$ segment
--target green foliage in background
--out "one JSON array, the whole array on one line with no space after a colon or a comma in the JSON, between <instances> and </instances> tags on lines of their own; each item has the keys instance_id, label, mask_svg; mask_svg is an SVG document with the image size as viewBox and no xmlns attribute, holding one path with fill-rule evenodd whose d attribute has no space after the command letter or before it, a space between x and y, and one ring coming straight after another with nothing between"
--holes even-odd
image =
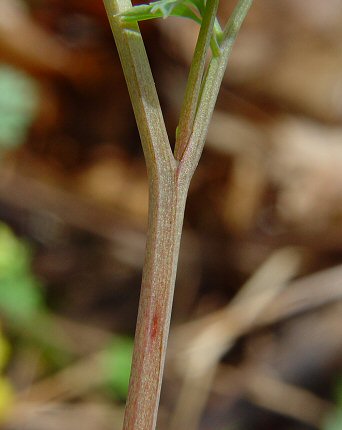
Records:
<instances>
[{"instance_id":1,"label":"green foliage in background","mask_svg":"<svg viewBox=\"0 0 342 430\"><path fill-rule=\"evenodd\" d=\"M114 338L112 345L107 349L104 355L103 364L104 373L107 387L120 399L125 400L128 393L128 387L130 372L133 349L133 342L132 338L121 337L117 338Z\"/></svg>"},{"instance_id":2,"label":"green foliage in background","mask_svg":"<svg viewBox=\"0 0 342 430\"><path fill-rule=\"evenodd\" d=\"M39 88L37 82L28 75L10 66L0 64L0 149L11 149L23 143L26 139L28 129L31 125L33 120L37 113L39 101Z\"/></svg>"},{"instance_id":3,"label":"green foliage in background","mask_svg":"<svg viewBox=\"0 0 342 430\"><path fill-rule=\"evenodd\" d=\"M31 266L32 252L29 246L21 239L15 236L9 227L0 222L0 315L8 321L10 327L20 334L20 338L24 336L24 342L34 346L42 353L50 369L57 370L69 364L73 359L68 342L45 303L40 284L32 272ZM114 336L111 345L104 351L102 364L103 378L103 385L109 388L110 392L117 398L124 400L127 395L133 345L132 339L124 337ZM7 410L12 396L12 391L9 382L1 377L1 370L8 360L9 352L8 344L0 333L0 420L2 411Z\"/></svg>"},{"instance_id":4,"label":"green foliage in background","mask_svg":"<svg viewBox=\"0 0 342 430\"><path fill-rule=\"evenodd\" d=\"M335 413L329 417L323 429L324 430L341 430L342 428L342 407L335 412Z\"/></svg>"},{"instance_id":5,"label":"green foliage in background","mask_svg":"<svg viewBox=\"0 0 342 430\"><path fill-rule=\"evenodd\" d=\"M22 241L18 239L6 225L0 223L0 313L12 320L23 320L27 321L31 319L44 309L43 299L39 283L32 273L31 268L31 253L29 247Z\"/></svg>"},{"instance_id":6,"label":"green foliage in background","mask_svg":"<svg viewBox=\"0 0 342 430\"><path fill-rule=\"evenodd\" d=\"M322 430L341 430L342 428L342 376L338 381L336 385L336 392L337 408L328 418Z\"/></svg>"}]
</instances>

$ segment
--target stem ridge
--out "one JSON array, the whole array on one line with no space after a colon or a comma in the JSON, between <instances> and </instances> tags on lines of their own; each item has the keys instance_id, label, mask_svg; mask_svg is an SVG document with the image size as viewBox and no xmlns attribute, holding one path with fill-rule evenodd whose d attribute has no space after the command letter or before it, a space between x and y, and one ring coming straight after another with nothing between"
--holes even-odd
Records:
<instances>
[{"instance_id":1,"label":"stem ridge","mask_svg":"<svg viewBox=\"0 0 342 430\"><path fill-rule=\"evenodd\" d=\"M120 16L132 7L130 0L103 0L121 60L139 131L146 161L149 184L149 208L148 229L145 258L142 281L129 390L124 419L123 430L155 430L170 322L180 243L186 199L191 179L201 156L210 120L232 47L242 23L253 0L239 0L222 33L216 17L219 0L207 0L193 60L190 69L189 78L180 118L174 154L171 149L158 97L149 63L137 22L122 23ZM207 66L206 59L211 45L212 57ZM213 38L214 31L217 37Z\"/></svg>"}]
</instances>

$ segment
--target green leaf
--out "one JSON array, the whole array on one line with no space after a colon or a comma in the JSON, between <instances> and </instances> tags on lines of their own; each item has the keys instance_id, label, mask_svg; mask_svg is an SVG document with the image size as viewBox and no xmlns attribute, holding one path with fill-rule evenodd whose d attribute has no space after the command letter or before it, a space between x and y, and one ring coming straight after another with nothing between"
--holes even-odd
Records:
<instances>
[{"instance_id":1,"label":"green leaf","mask_svg":"<svg viewBox=\"0 0 342 430\"><path fill-rule=\"evenodd\" d=\"M204 15L206 4L206 0L191 0L192 4L196 7L202 17Z\"/></svg>"},{"instance_id":2,"label":"green leaf","mask_svg":"<svg viewBox=\"0 0 342 430\"><path fill-rule=\"evenodd\" d=\"M132 7L123 13L118 15L124 23L132 23L140 21L158 18L165 18L172 16L191 19L201 26L206 7L206 0L159 0L149 3L151 4L144 4ZM214 54L217 55L219 43L223 33L217 19L216 18L212 38L212 42L211 46Z\"/></svg>"},{"instance_id":3,"label":"green leaf","mask_svg":"<svg viewBox=\"0 0 342 430\"><path fill-rule=\"evenodd\" d=\"M122 21L127 22L127 23L158 18L166 18L170 16L174 16L192 19L199 24L201 24L201 18L205 7L204 0L160 0L147 4L135 6L124 13L120 15Z\"/></svg>"}]
</instances>

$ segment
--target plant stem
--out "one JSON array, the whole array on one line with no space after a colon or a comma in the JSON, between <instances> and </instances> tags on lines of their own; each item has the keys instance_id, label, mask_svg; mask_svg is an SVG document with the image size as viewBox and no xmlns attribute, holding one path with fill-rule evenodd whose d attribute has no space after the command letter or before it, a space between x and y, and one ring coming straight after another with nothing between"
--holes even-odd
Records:
<instances>
[{"instance_id":1,"label":"plant stem","mask_svg":"<svg viewBox=\"0 0 342 430\"><path fill-rule=\"evenodd\" d=\"M124 12L132 6L130 0L104 0L106 10L123 68L140 135L146 161L148 174L160 176L167 165L174 165L175 161L170 146L155 85L139 27L136 23L127 23L123 26L120 20L116 15Z\"/></svg>"},{"instance_id":2,"label":"plant stem","mask_svg":"<svg viewBox=\"0 0 342 430\"><path fill-rule=\"evenodd\" d=\"M190 163L191 165L196 167L200 158L206 138L207 132L220 88L227 66L228 60L238 33L250 7L254 0L239 0L225 27L222 41L220 45L221 51L221 55L212 58L205 76L203 79L198 106L191 136L183 154L182 160L186 163Z\"/></svg>"},{"instance_id":3,"label":"plant stem","mask_svg":"<svg viewBox=\"0 0 342 430\"><path fill-rule=\"evenodd\" d=\"M195 52L180 122L183 134L177 143L174 157L171 150L152 74L138 25L134 23L122 23L118 15L131 8L130 0L103 0L119 53L139 130L147 166L149 185L149 217L146 249L130 382L124 421L123 430L155 430L170 321L180 242L186 199L190 181L198 163L232 43L252 0L241 0L233 13L233 20L229 21L220 40L220 53L216 52L205 75L205 57L208 50L215 22L215 16L219 0L208 0L204 18Z\"/></svg>"},{"instance_id":4,"label":"plant stem","mask_svg":"<svg viewBox=\"0 0 342 430\"><path fill-rule=\"evenodd\" d=\"M134 24L122 27L119 20L115 15L123 12L131 6L128 0L104 0L105 5L119 52L137 121L146 160L149 183L149 220L145 259L130 382L123 429L128 430L154 430L156 422L170 320L184 210L190 175L184 178L172 153L162 117L161 111L150 68L138 26Z\"/></svg>"},{"instance_id":5,"label":"plant stem","mask_svg":"<svg viewBox=\"0 0 342 430\"><path fill-rule=\"evenodd\" d=\"M212 37L219 0L208 0L206 6L205 11L196 46L193 59L191 65L181 113L174 153L177 160L180 160L187 145L192 131L200 94L200 91L205 67L206 57Z\"/></svg>"},{"instance_id":6,"label":"plant stem","mask_svg":"<svg viewBox=\"0 0 342 430\"><path fill-rule=\"evenodd\" d=\"M148 234L137 325L130 386L123 429L125 430L150 430L155 428L157 416L161 386L170 321L179 249L187 191L187 184L180 185L178 168L163 177L158 183L152 183L150 190L150 213Z\"/></svg>"}]
</instances>

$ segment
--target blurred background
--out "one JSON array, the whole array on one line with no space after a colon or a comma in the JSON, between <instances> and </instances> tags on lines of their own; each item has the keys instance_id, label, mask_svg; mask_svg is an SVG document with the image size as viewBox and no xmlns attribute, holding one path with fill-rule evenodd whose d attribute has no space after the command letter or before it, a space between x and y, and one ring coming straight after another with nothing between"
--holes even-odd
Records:
<instances>
[{"instance_id":1,"label":"blurred background","mask_svg":"<svg viewBox=\"0 0 342 430\"><path fill-rule=\"evenodd\" d=\"M342 430L342 1L257 0L253 6L236 43L212 121L204 153L189 190L170 339L158 425L159 430ZM0 428L6 430L121 430L137 310L147 222L147 187L145 167L138 135L118 57L101 0L0 0ZM141 25L172 142L198 28L190 21L172 18ZM220 16L224 21L236 2L221 1Z\"/></svg>"}]
</instances>

